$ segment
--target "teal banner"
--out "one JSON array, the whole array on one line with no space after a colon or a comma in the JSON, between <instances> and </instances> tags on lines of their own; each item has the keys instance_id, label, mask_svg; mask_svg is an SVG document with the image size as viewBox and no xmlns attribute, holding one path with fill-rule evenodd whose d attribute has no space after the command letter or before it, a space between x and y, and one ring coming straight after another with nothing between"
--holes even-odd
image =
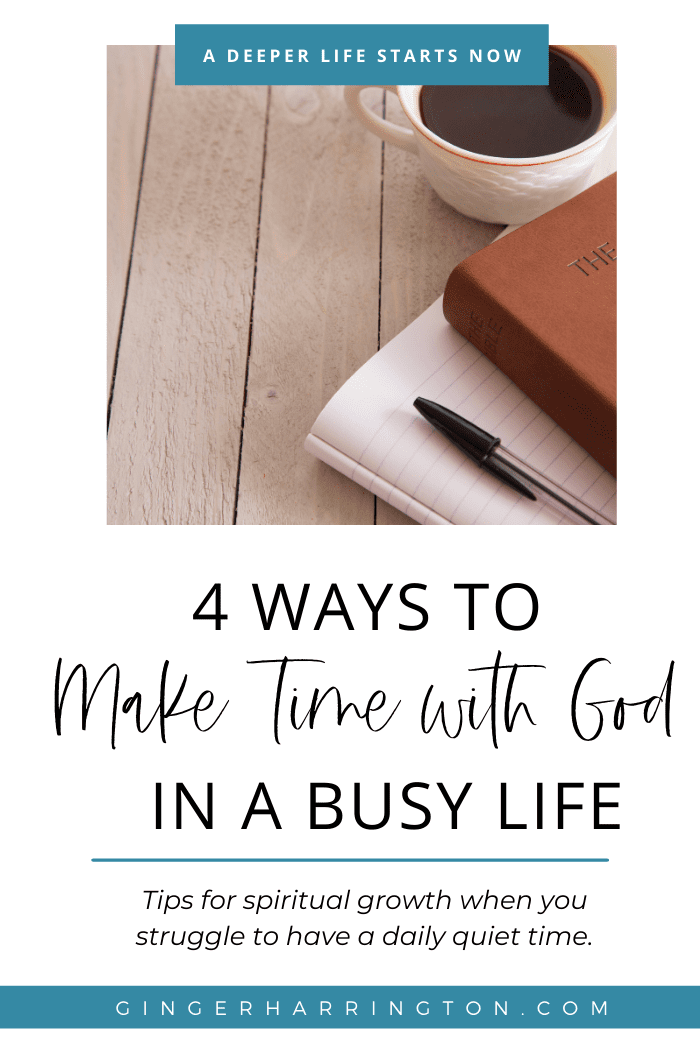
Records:
<instances>
[{"instance_id":1,"label":"teal banner","mask_svg":"<svg viewBox=\"0 0 700 1050\"><path fill-rule=\"evenodd\" d=\"M487 1028L522 1029L641 1029L699 1028L700 989L692 986L123 986L0 986L0 1028L122 1028L178 1028L295 1029L320 1028L389 1029L480 1029Z\"/></svg>"},{"instance_id":2,"label":"teal banner","mask_svg":"<svg viewBox=\"0 0 700 1050\"><path fill-rule=\"evenodd\" d=\"M341 84L548 84L548 25L461 25L175 25L176 85Z\"/></svg>"}]
</instances>

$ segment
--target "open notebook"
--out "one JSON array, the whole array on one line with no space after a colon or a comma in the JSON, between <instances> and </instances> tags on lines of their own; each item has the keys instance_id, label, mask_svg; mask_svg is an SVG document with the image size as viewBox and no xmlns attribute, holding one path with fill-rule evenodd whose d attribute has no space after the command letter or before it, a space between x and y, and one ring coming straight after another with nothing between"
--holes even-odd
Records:
<instances>
[{"instance_id":1,"label":"open notebook","mask_svg":"<svg viewBox=\"0 0 700 1050\"><path fill-rule=\"evenodd\" d=\"M496 367L444 319L440 298L351 377L321 412L305 442L305 449L422 524L570 525L578 523L541 502L529 501L481 470L427 423L412 406L416 396L439 402L502 439L502 445L615 522L616 481Z\"/></svg>"}]
</instances>

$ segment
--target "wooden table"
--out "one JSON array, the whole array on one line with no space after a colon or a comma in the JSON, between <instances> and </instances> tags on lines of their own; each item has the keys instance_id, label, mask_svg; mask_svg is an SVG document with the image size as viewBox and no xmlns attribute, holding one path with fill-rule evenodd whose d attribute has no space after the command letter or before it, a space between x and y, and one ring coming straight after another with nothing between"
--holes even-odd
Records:
<instances>
[{"instance_id":1,"label":"wooden table","mask_svg":"<svg viewBox=\"0 0 700 1050\"><path fill-rule=\"evenodd\" d=\"M414 522L304 452L303 441L319 411L345 380L440 295L455 263L490 242L502 228L461 217L438 198L420 173L417 157L385 144L359 126L346 108L341 87L174 87L174 48L110 47L108 51L108 523L121 525L342 524L408 525ZM395 95L374 88L371 105L390 119L406 123Z\"/></svg>"}]
</instances>

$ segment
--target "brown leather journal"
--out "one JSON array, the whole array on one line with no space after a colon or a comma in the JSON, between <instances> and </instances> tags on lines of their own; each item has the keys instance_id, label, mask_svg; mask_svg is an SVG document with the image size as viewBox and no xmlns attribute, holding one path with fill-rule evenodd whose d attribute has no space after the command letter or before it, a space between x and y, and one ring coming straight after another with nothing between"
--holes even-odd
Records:
<instances>
[{"instance_id":1,"label":"brown leather journal","mask_svg":"<svg viewBox=\"0 0 700 1050\"><path fill-rule=\"evenodd\" d=\"M451 274L443 297L445 318L505 373L609 472L616 475L616 177L615 173L569 201L465 259Z\"/></svg>"}]
</instances>

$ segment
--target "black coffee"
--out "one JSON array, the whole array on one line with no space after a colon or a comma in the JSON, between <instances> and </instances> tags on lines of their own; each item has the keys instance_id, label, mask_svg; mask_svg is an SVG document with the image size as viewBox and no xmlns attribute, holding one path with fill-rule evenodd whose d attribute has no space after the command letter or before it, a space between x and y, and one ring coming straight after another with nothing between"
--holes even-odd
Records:
<instances>
[{"instance_id":1,"label":"black coffee","mask_svg":"<svg viewBox=\"0 0 700 1050\"><path fill-rule=\"evenodd\" d=\"M602 113L602 97L599 85L589 70L574 58L549 48L549 85L515 85L423 86L420 97L421 116L425 125L442 139L470 152L502 158L526 158L544 156L566 150L586 140L598 130Z\"/></svg>"}]
</instances>

